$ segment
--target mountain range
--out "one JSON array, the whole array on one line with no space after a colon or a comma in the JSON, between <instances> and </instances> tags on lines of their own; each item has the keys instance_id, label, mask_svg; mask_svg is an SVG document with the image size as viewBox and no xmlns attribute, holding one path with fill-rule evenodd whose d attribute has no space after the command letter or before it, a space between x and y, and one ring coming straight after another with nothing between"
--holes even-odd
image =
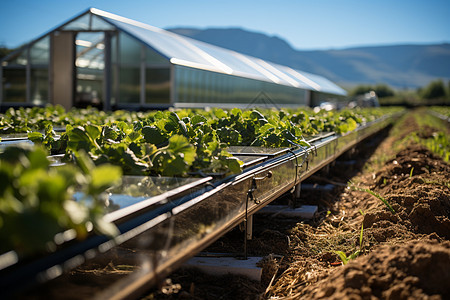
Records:
<instances>
[{"instance_id":1,"label":"mountain range","mask_svg":"<svg viewBox=\"0 0 450 300\"><path fill-rule=\"evenodd\" d=\"M386 84L397 89L408 89L426 86L432 80L441 79L445 81L450 80L450 43L425 45L404 45L372 46L342 49L318 50L295 50L285 39L275 36L269 36L263 33L254 32L238 28L210 28L206 29L188 28L170 28L168 30L188 37L225 48L304 71L324 76L345 88L350 88L362 84Z\"/></svg>"}]
</instances>

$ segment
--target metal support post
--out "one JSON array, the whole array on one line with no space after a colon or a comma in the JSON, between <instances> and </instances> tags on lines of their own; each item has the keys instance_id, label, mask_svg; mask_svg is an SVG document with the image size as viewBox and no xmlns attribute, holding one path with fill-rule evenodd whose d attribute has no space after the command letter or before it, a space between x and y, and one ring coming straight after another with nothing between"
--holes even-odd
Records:
<instances>
[{"instance_id":1,"label":"metal support post","mask_svg":"<svg viewBox=\"0 0 450 300\"><path fill-rule=\"evenodd\" d=\"M112 86L112 56L111 58L112 53L111 46L112 48L111 37L111 32L105 32L104 35L104 72L103 95L103 108L106 112L111 110Z\"/></svg>"},{"instance_id":2,"label":"metal support post","mask_svg":"<svg viewBox=\"0 0 450 300\"><path fill-rule=\"evenodd\" d=\"M253 224L253 215L249 215L247 219L246 230L246 236L247 240L252 240Z\"/></svg>"},{"instance_id":3,"label":"metal support post","mask_svg":"<svg viewBox=\"0 0 450 300\"><path fill-rule=\"evenodd\" d=\"M289 205L292 209L296 208L297 200L299 200L301 196L301 182L300 182L295 185L294 191L292 195L291 201L290 201Z\"/></svg>"}]
</instances>

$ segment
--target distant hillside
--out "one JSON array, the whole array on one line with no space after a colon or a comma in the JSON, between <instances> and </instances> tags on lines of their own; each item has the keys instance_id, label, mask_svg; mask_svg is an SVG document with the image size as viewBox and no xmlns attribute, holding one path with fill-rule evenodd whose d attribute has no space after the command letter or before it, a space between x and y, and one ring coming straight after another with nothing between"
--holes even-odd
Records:
<instances>
[{"instance_id":1,"label":"distant hillside","mask_svg":"<svg viewBox=\"0 0 450 300\"><path fill-rule=\"evenodd\" d=\"M384 83L397 88L414 88L427 85L431 80L439 79L450 80L450 44L422 45L406 45L384 46L351 48L339 50L328 50L306 51L296 50L287 42L281 38L244 30L239 28L230 28L226 29L214 28L204 30L192 28L174 28L169 30L198 40L277 63L324 76L345 87L349 87L359 84L371 84Z\"/></svg>"}]
</instances>

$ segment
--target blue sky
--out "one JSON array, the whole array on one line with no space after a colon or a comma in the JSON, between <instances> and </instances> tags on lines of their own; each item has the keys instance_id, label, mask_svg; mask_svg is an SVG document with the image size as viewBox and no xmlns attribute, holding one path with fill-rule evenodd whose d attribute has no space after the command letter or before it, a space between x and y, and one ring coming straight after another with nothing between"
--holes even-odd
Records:
<instances>
[{"instance_id":1,"label":"blue sky","mask_svg":"<svg viewBox=\"0 0 450 300\"><path fill-rule=\"evenodd\" d=\"M284 38L296 49L317 49L344 48L356 46L402 44L422 44L450 42L450 0L306 0L260 0L256 1L238 0L107 0L90 1L84 0L0 0L0 46L16 47L37 37L90 7L94 7L158 27L163 28L185 26L202 28L211 27L238 27Z\"/></svg>"}]
</instances>

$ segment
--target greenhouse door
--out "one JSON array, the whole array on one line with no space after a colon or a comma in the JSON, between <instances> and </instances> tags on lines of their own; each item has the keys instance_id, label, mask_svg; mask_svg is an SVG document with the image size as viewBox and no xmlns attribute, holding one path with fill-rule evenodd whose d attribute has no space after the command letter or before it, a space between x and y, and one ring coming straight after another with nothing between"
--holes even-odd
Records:
<instances>
[{"instance_id":1,"label":"greenhouse door","mask_svg":"<svg viewBox=\"0 0 450 300\"><path fill-rule=\"evenodd\" d=\"M74 107L83 107L92 106L102 109L104 100L104 81L105 59L105 32L80 32L76 34L75 45L76 52L75 63L75 88Z\"/></svg>"}]
</instances>

